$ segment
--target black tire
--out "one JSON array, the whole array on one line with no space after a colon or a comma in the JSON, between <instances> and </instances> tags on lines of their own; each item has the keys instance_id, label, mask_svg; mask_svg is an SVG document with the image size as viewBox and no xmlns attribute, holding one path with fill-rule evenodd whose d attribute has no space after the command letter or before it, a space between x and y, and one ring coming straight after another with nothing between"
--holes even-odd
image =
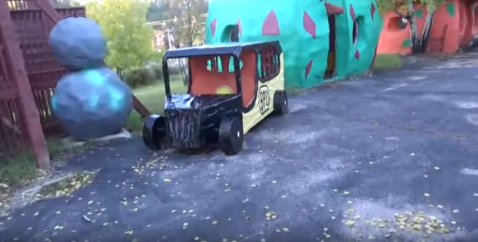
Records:
<instances>
[{"instance_id":1,"label":"black tire","mask_svg":"<svg viewBox=\"0 0 478 242\"><path fill-rule=\"evenodd\" d=\"M274 113L280 115L284 115L288 114L289 110L288 109L288 98L287 93L284 89L283 91L277 91L274 93L273 104L274 109Z\"/></svg>"},{"instance_id":2,"label":"black tire","mask_svg":"<svg viewBox=\"0 0 478 242\"><path fill-rule=\"evenodd\" d=\"M242 121L238 118L226 118L221 121L219 131L219 142L221 150L227 155L235 155L239 153L242 149L244 138Z\"/></svg>"},{"instance_id":3,"label":"black tire","mask_svg":"<svg viewBox=\"0 0 478 242\"><path fill-rule=\"evenodd\" d=\"M163 141L167 136L166 129L166 122L165 118L159 115L154 114L146 118L144 122L143 129L142 137L144 143L150 150L157 151L161 149L161 145Z\"/></svg>"}]
</instances>

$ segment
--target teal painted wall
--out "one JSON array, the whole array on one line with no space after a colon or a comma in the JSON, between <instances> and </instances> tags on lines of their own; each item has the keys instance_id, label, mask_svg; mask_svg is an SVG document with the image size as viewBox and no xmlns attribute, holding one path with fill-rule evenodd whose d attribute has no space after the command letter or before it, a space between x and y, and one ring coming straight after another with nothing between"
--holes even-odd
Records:
<instances>
[{"instance_id":1,"label":"teal painted wall","mask_svg":"<svg viewBox=\"0 0 478 242\"><path fill-rule=\"evenodd\" d=\"M367 71L371 65L375 52L382 25L382 21L374 0L328 0L328 2L344 8L344 13L335 16L336 75L333 79L324 80L323 76L326 69L329 50L329 23L325 3L317 0L284 0L280 1L268 0L245 1L241 0L209 0L209 14L206 23L206 44L217 44L229 42L229 32L236 26L240 29L239 42L245 42L279 40L284 51L285 65L286 85L290 87L307 88L318 85L330 80L340 79ZM353 43L353 29L354 18L359 23L357 43ZM376 9L372 17L372 9Z\"/></svg>"}]
</instances>

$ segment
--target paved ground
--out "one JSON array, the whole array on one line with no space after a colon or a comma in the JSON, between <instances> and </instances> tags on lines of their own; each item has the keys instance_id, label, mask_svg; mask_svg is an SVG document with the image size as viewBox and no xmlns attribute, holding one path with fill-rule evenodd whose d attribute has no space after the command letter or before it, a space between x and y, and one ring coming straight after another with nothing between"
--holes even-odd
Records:
<instances>
[{"instance_id":1,"label":"paved ground","mask_svg":"<svg viewBox=\"0 0 478 242\"><path fill-rule=\"evenodd\" d=\"M322 88L290 99L291 112L288 116L269 119L247 136L245 151L236 157L226 157L218 152L191 156L175 154L150 154L138 139L119 142L106 149L101 149L76 157L64 169L100 169L94 183L76 192L72 198L65 197L36 203L0 220L0 241L166 241L171 242L194 241L321 241L386 241L476 241L478 237L478 166L476 159L478 155L478 60L456 59L446 62L435 62L432 67L418 67L357 80L338 83L334 88ZM85 214L92 222L83 220Z\"/></svg>"}]
</instances>

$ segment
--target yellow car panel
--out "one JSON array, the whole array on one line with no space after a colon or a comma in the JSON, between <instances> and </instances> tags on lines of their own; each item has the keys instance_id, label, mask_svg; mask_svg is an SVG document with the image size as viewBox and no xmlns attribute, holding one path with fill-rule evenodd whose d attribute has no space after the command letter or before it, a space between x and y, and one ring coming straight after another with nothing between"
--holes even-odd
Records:
<instances>
[{"instance_id":1,"label":"yellow car panel","mask_svg":"<svg viewBox=\"0 0 478 242\"><path fill-rule=\"evenodd\" d=\"M274 99L274 93L277 91L283 91L285 83L284 82L284 62L283 53L280 56L280 70L277 76L265 82L258 81L258 86L255 101L253 108L249 111L243 114L243 130L244 134L246 133L261 121L269 115L274 111L273 103Z\"/></svg>"}]
</instances>

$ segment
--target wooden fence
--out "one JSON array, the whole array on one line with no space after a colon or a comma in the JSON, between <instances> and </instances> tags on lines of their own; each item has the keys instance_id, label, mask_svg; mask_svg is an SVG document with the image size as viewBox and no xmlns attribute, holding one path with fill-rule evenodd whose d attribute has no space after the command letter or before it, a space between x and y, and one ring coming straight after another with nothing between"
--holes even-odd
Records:
<instances>
[{"instance_id":1,"label":"wooden fence","mask_svg":"<svg viewBox=\"0 0 478 242\"><path fill-rule=\"evenodd\" d=\"M61 127L52 114L50 100L57 82L61 76L67 72L60 64L54 61L52 53L48 45L48 36L55 23L65 17L85 16L85 8L53 9L47 0L2 0L0 4L0 145L0 159L4 156L26 148L31 148L40 168L47 168L50 164L45 139L45 134L49 135L61 132ZM149 114L148 110L135 98L135 109L144 116Z\"/></svg>"}]
</instances>

